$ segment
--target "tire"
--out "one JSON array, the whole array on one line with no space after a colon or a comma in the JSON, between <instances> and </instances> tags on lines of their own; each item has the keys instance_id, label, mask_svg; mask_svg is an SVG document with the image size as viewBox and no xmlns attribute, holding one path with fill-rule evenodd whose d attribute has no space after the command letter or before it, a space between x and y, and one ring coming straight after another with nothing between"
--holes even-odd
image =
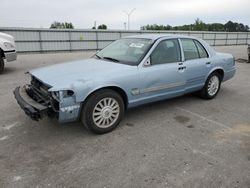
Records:
<instances>
[{"instance_id":1,"label":"tire","mask_svg":"<svg viewBox=\"0 0 250 188\"><path fill-rule=\"evenodd\" d=\"M0 74L3 72L4 68L4 61L2 57L0 55Z\"/></svg>"},{"instance_id":2,"label":"tire","mask_svg":"<svg viewBox=\"0 0 250 188\"><path fill-rule=\"evenodd\" d=\"M218 93L220 89L221 83L222 78L221 77L219 73L218 72L215 72L211 73L207 79L205 84L203 88L200 92L200 96L205 99L213 99Z\"/></svg>"},{"instance_id":3,"label":"tire","mask_svg":"<svg viewBox=\"0 0 250 188\"><path fill-rule=\"evenodd\" d=\"M84 126L89 130L94 133L98 134L102 134L110 132L116 128L122 119L123 118L125 109L124 102L121 96L116 92L110 89L103 89L92 94L83 105L83 108L81 114L81 121Z\"/></svg>"}]
</instances>

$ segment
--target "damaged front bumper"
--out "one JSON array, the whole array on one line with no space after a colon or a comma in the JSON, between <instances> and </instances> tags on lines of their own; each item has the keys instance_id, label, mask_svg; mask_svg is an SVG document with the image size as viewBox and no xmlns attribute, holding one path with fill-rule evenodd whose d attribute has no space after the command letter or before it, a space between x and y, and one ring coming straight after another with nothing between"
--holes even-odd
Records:
<instances>
[{"instance_id":1,"label":"damaged front bumper","mask_svg":"<svg viewBox=\"0 0 250 188\"><path fill-rule=\"evenodd\" d=\"M6 51L4 52L5 58L7 62L14 61L17 59L17 54L15 50L11 51Z\"/></svg>"},{"instance_id":2,"label":"damaged front bumper","mask_svg":"<svg viewBox=\"0 0 250 188\"><path fill-rule=\"evenodd\" d=\"M17 87L14 91L14 95L17 101L17 102L27 115L32 118L32 119L37 121L41 118L46 114L47 114L49 108L48 107L41 104L35 101L27 94L26 89L25 87Z\"/></svg>"},{"instance_id":3,"label":"damaged front bumper","mask_svg":"<svg viewBox=\"0 0 250 188\"><path fill-rule=\"evenodd\" d=\"M26 92L30 90L31 89L27 86L22 86L24 87L17 87L14 91L14 95L17 101L17 102L27 115L32 119L37 121L42 118L46 116L51 117L55 117L57 118L59 122L63 123L68 122L72 122L78 120L81 108L80 102L79 104L74 101L74 97L61 98L58 102L58 109L55 108L54 104L53 99L52 99L46 103L46 105L40 103L35 100ZM60 95L62 95L60 91Z\"/></svg>"}]
</instances>

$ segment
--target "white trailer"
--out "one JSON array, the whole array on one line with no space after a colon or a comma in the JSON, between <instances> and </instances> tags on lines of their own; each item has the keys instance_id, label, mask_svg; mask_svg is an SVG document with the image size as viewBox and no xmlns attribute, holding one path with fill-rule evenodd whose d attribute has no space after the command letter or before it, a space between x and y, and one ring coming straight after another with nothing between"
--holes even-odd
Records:
<instances>
[{"instance_id":1,"label":"white trailer","mask_svg":"<svg viewBox=\"0 0 250 188\"><path fill-rule=\"evenodd\" d=\"M14 37L10 35L3 33L0 32L0 73L2 73L4 69L5 60L7 62L13 61L17 59L16 49Z\"/></svg>"}]
</instances>

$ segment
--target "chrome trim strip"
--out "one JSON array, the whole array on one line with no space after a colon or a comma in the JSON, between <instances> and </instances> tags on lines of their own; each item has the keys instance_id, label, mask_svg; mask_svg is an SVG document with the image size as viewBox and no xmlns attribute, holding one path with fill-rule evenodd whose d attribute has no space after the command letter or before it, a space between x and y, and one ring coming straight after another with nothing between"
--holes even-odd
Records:
<instances>
[{"instance_id":1,"label":"chrome trim strip","mask_svg":"<svg viewBox=\"0 0 250 188\"><path fill-rule=\"evenodd\" d=\"M153 92L157 91L171 88L185 85L187 83L185 82L176 82L178 83L173 83L162 85L149 88L142 89L140 90L140 94L148 93L149 92Z\"/></svg>"}]
</instances>

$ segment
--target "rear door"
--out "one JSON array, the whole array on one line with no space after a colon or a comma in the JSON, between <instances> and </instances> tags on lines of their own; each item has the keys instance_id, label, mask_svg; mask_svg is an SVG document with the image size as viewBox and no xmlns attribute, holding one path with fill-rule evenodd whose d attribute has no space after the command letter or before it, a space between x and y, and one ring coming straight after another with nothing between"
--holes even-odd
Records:
<instances>
[{"instance_id":1,"label":"rear door","mask_svg":"<svg viewBox=\"0 0 250 188\"><path fill-rule=\"evenodd\" d=\"M184 64L186 68L185 74L186 86L186 92L189 92L197 90L202 88L206 80L206 76L211 67L211 62L209 61L209 57L207 52L200 42L196 40L187 38L189 39L180 39L183 52L184 56Z\"/></svg>"}]
</instances>

